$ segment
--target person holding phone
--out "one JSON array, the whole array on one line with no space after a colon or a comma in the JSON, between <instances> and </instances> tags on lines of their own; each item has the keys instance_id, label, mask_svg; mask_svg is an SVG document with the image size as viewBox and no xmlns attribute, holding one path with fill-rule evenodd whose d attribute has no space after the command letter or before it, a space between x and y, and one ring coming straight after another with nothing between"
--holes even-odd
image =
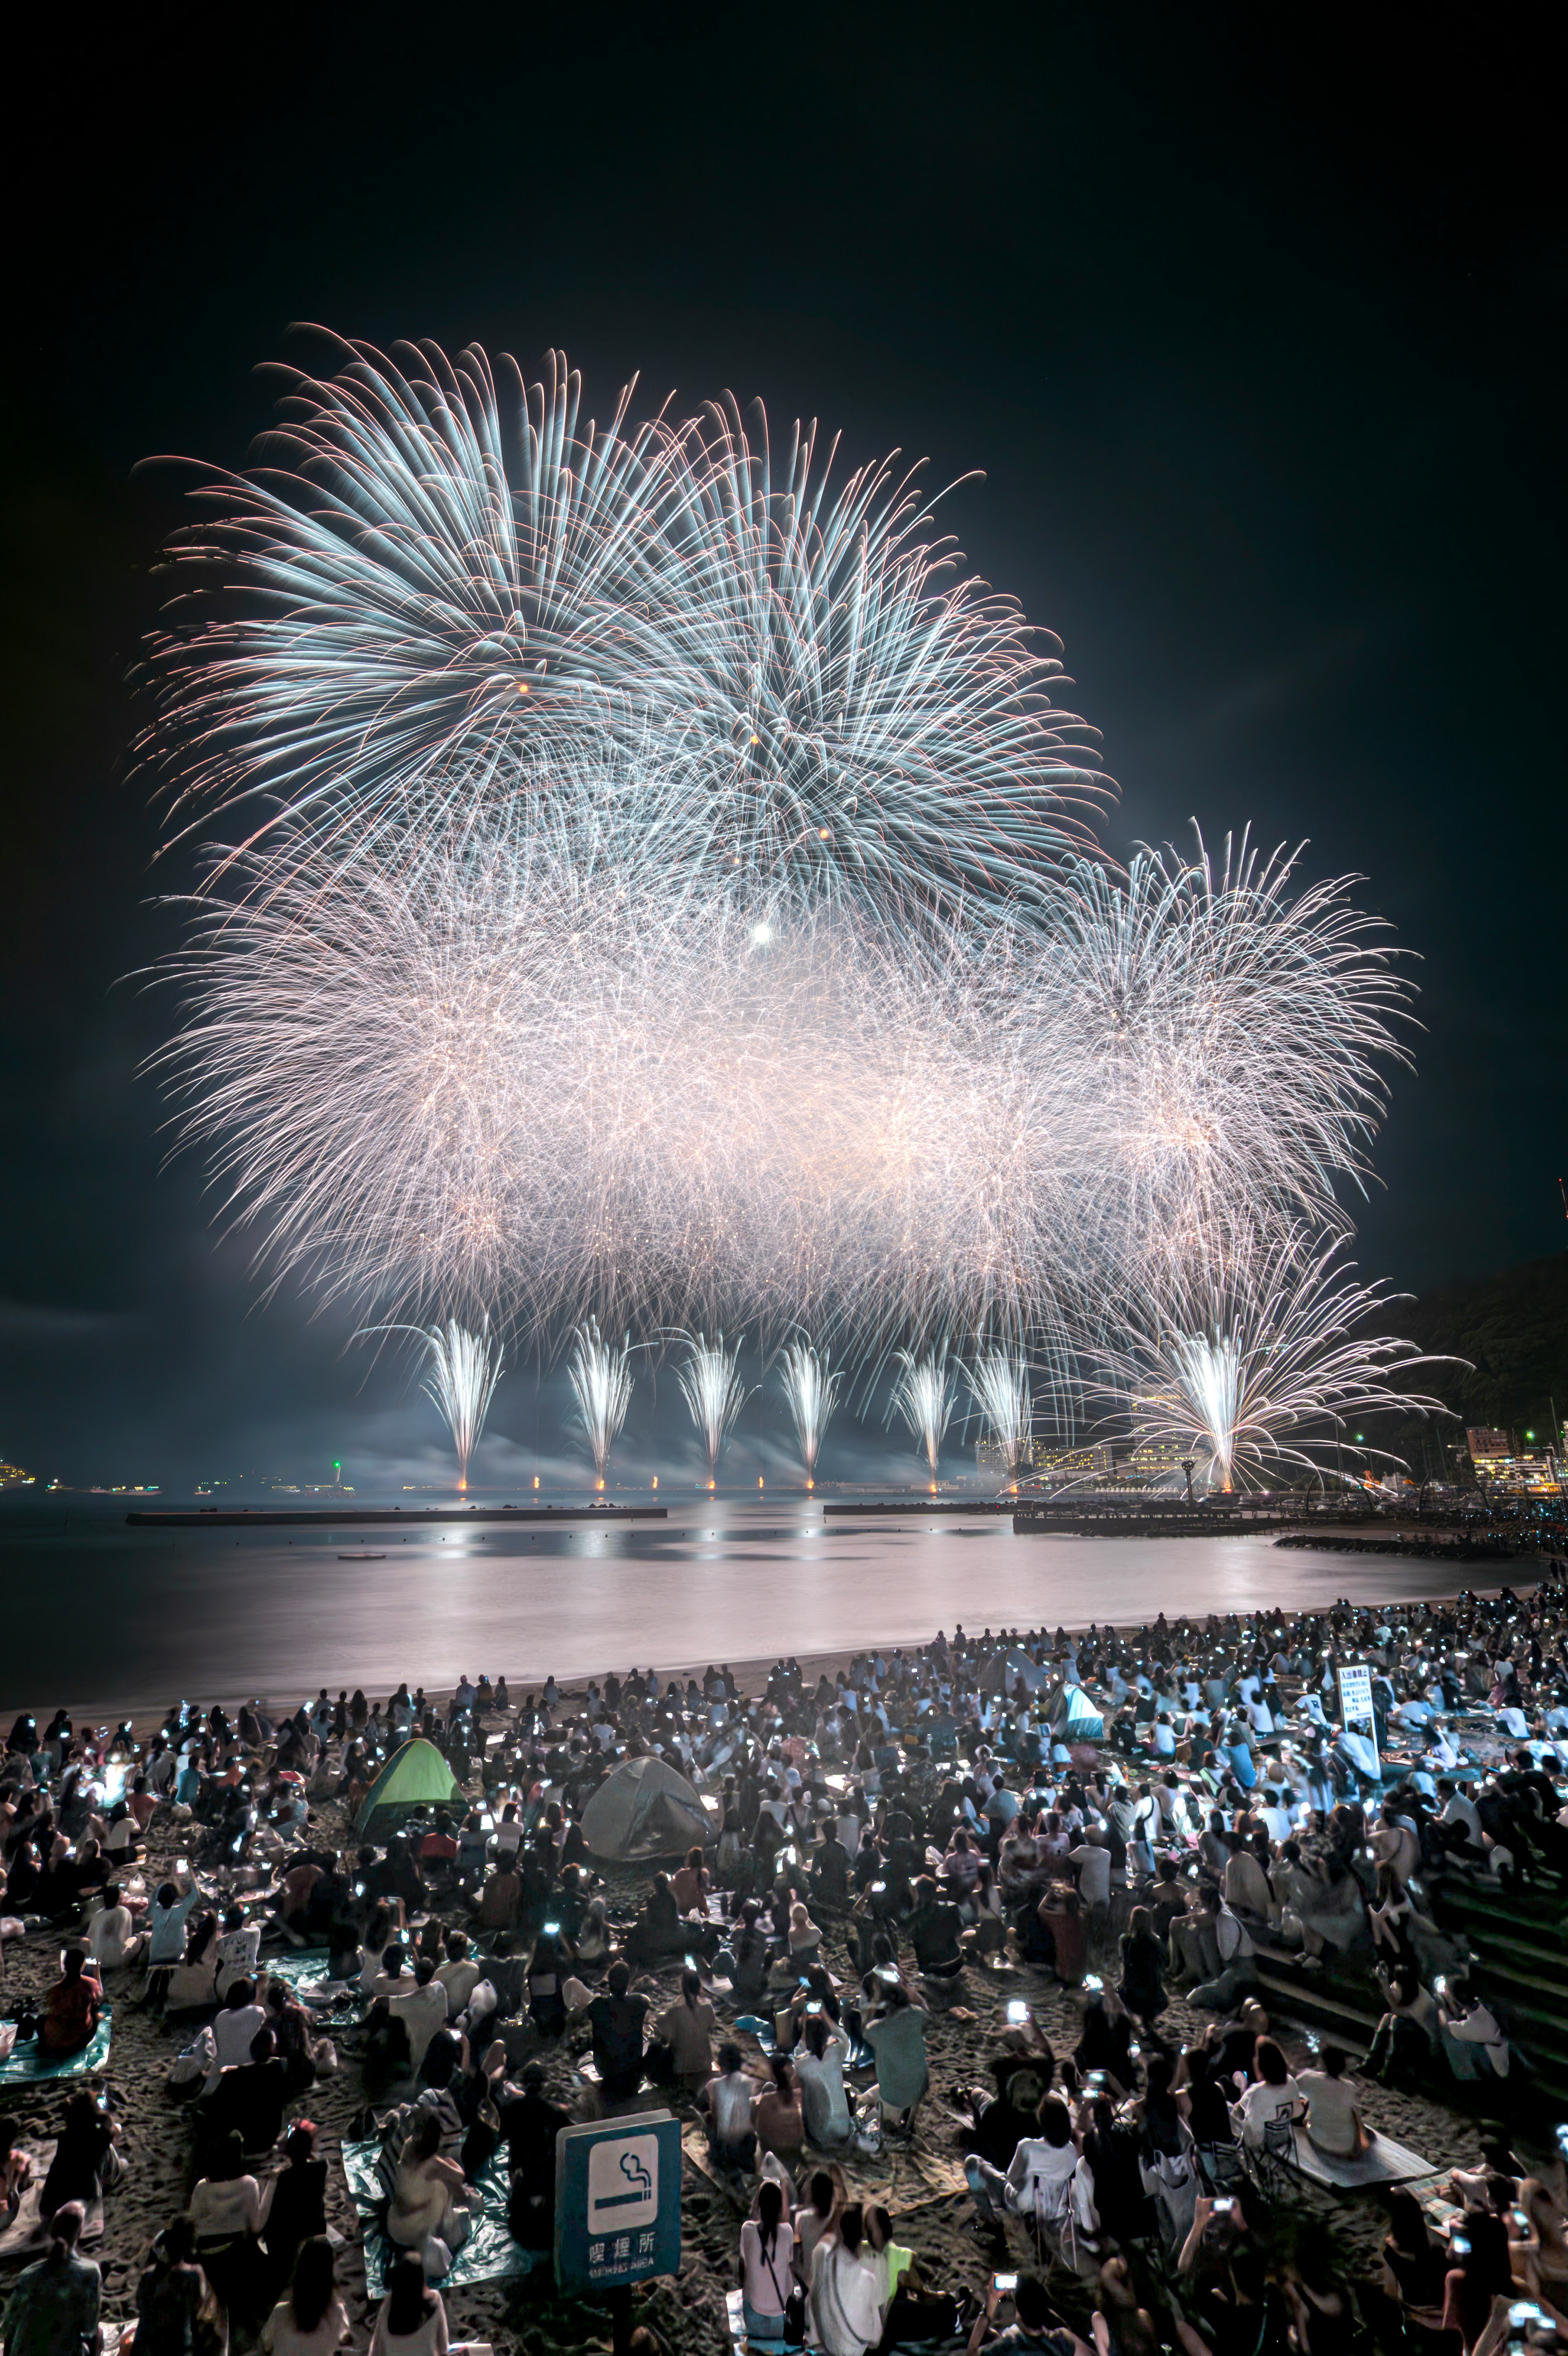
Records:
<instances>
[{"instance_id":1,"label":"person holding phone","mask_svg":"<svg viewBox=\"0 0 1568 2356\"><path fill-rule=\"evenodd\" d=\"M1041 2356L1094 2356L1091 2344L1081 2338L1055 2312L1043 2284L1034 2275L994 2274L984 2307L970 2333L965 2356L976 2356L979 2350L1041 2352ZM1011 2305L1011 2320L997 2321L1005 2301Z\"/></svg>"}]
</instances>

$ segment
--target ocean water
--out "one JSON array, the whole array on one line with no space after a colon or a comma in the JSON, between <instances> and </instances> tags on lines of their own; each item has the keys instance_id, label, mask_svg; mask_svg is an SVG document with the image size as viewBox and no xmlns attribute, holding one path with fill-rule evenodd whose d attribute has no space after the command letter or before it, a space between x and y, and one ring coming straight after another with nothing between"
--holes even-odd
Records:
<instances>
[{"instance_id":1,"label":"ocean water","mask_svg":"<svg viewBox=\"0 0 1568 2356\"><path fill-rule=\"evenodd\" d=\"M113 1715L253 1695L289 1708L324 1685L386 1696L402 1677L439 1692L465 1674L506 1675L513 1689L638 1666L665 1671L929 1641L938 1628L1128 1623L1169 1614L1427 1596L1477 1581L1477 1570L1430 1561L1277 1549L1265 1537L1176 1539L1015 1536L1008 1520L930 1520L913 1501L906 1517L873 1525L824 1521L819 1505L670 1498L667 1522L556 1527L420 1526L411 1530L132 1531L118 1503L102 1500L0 1505L0 1708ZM381 1560L340 1560L349 1551L382 1555Z\"/></svg>"}]
</instances>

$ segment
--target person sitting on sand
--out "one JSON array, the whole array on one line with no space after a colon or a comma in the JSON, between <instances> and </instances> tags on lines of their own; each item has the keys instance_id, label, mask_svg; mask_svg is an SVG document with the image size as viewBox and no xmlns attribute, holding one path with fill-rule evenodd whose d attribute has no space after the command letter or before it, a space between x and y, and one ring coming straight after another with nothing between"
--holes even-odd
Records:
<instances>
[{"instance_id":1,"label":"person sitting on sand","mask_svg":"<svg viewBox=\"0 0 1568 2356\"><path fill-rule=\"evenodd\" d=\"M261 2333L261 2346L267 2356L330 2356L351 2333L349 2316L336 2286L336 2255L331 2244L323 2234L304 2241L293 2265L289 2292L273 2308Z\"/></svg>"},{"instance_id":2,"label":"person sitting on sand","mask_svg":"<svg viewBox=\"0 0 1568 2356\"><path fill-rule=\"evenodd\" d=\"M101 2009L101 1989L96 1978L88 1976L86 1951L78 1944L66 1948L62 1960L62 1976L46 1993L38 2040L39 2052L49 2061L61 2060L85 2050L97 2031Z\"/></svg>"},{"instance_id":3,"label":"person sitting on sand","mask_svg":"<svg viewBox=\"0 0 1568 2356\"><path fill-rule=\"evenodd\" d=\"M132 1911L124 1904L119 1884L110 1883L104 1887L99 1906L90 1918L86 1935L89 1954L101 1970L125 1968L138 1961L145 1944L144 1937L136 1933Z\"/></svg>"},{"instance_id":4,"label":"person sitting on sand","mask_svg":"<svg viewBox=\"0 0 1568 2356\"><path fill-rule=\"evenodd\" d=\"M753 2126L754 2087L740 2047L727 2041L719 2048L718 2073L703 2091L699 2104L706 2112L709 2138L716 2157L734 2168L750 2169L757 2146Z\"/></svg>"},{"instance_id":5,"label":"person sitting on sand","mask_svg":"<svg viewBox=\"0 0 1568 2356\"><path fill-rule=\"evenodd\" d=\"M430 2288L419 2257L410 2254L394 2261L387 2275L388 2288L379 2311L371 2340L369 2356L446 2356L450 2342L446 2311L439 2293Z\"/></svg>"},{"instance_id":6,"label":"person sitting on sand","mask_svg":"<svg viewBox=\"0 0 1568 2356\"><path fill-rule=\"evenodd\" d=\"M442 2121L433 2109L416 2114L414 2128L403 2144L388 2211L387 2230L389 2240L420 2254L427 2275L439 2277L451 2271L454 2253L465 2240L471 2222L465 2179L460 2165L441 2156Z\"/></svg>"},{"instance_id":7,"label":"person sitting on sand","mask_svg":"<svg viewBox=\"0 0 1568 2356\"><path fill-rule=\"evenodd\" d=\"M69 2201L78 2201L86 2209L100 2199L107 2173L122 2165L110 2158L120 2133L119 2124L91 2092L80 2089L68 2099L53 2158L39 2191L39 2215L46 2221Z\"/></svg>"},{"instance_id":8,"label":"person sitting on sand","mask_svg":"<svg viewBox=\"0 0 1568 2356\"><path fill-rule=\"evenodd\" d=\"M101 2344L100 2326L101 2279L98 2264L79 2256L77 2246L85 2217L80 2203L71 2201L59 2208L49 2220L48 2254L24 2269L16 2280L0 2322L8 2356L94 2356Z\"/></svg>"},{"instance_id":9,"label":"person sitting on sand","mask_svg":"<svg viewBox=\"0 0 1568 2356\"><path fill-rule=\"evenodd\" d=\"M196 2261L196 2233L188 2217L176 2218L155 2237L136 2288L135 2345L141 2356L190 2356L193 2351L212 2345L222 2337L222 2316L202 2267ZM205 2339L198 2327L212 2327Z\"/></svg>"}]
</instances>

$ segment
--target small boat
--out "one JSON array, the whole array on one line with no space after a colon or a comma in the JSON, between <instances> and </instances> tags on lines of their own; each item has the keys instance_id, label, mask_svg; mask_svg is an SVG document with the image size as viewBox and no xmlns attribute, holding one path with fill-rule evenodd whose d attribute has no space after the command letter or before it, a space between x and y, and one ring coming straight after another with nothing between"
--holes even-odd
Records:
<instances>
[{"instance_id":1,"label":"small boat","mask_svg":"<svg viewBox=\"0 0 1568 2356\"><path fill-rule=\"evenodd\" d=\"M384 1552L361 1551L350 1553L338 1553L337 1559L345 1561L372 1561L387 1559Z\"/></svg>"}]
</instances>

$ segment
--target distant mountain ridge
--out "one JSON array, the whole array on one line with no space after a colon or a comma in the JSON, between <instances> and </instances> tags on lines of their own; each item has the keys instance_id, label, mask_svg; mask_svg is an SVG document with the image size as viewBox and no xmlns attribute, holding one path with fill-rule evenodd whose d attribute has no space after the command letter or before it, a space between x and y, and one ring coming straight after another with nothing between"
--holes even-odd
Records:
<instances>
[{"instance_id":1,"label":"distant mountain ridge","mask_svg":"<svg viewBox=\"0 0 1568 2356\"><path fill-rule=\"evenodd\" d=\"M1520 1445L1530 1429L1544 1445L1550 1426L1549 1399L1554 1398L1560 1419L1568 1419L1568 1251L1509 1269L1487 1279L1445 1287L1394 1306L1388 1314L1387 1328L1411 1336L1424 1349L1472 1361L1474 1373L1441 1368L1410 1377L1450 1404L1466 1422L1512 1430Z\"/></svg>"}]
</instances>

